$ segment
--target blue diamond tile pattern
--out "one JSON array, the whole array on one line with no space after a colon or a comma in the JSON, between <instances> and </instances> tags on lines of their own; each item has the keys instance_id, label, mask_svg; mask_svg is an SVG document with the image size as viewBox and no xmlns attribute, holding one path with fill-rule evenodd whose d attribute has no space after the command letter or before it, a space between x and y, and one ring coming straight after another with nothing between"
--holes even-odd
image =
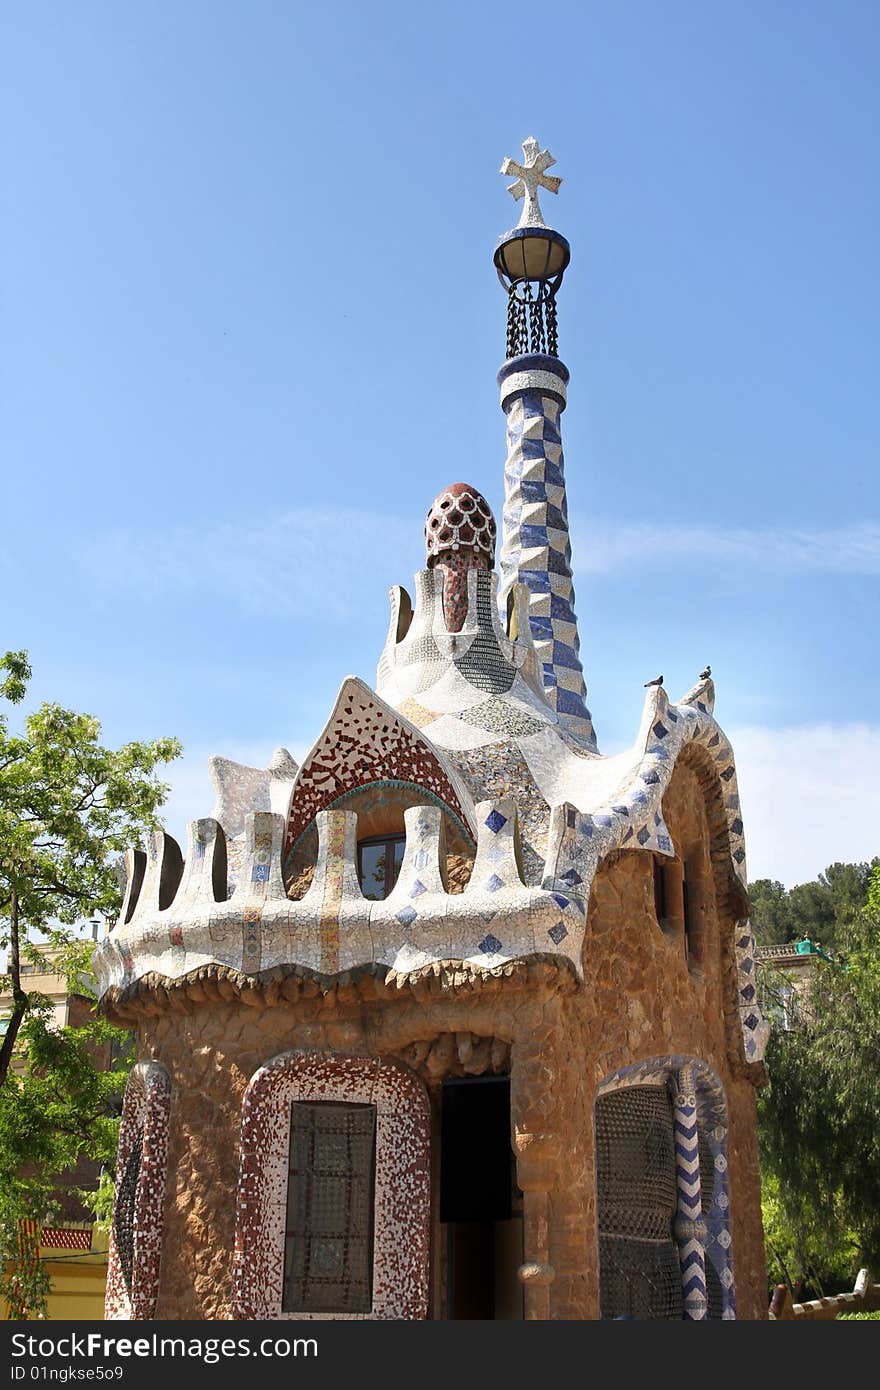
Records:
<instances>
[{"instance_id":1,"label":"blue diamond tile pattern","mask_svg":"<svg viewBox=\"0 0 880 1390\"><path fill-rule=\"evenodd\" d=\"M500 556L502 610L506 595L517 582L527 589L530 630L544 675L546 699L572 730L595 744L595 735L586 702L586 688L580 659L560 424L562 400L535 387L513 394L504 402L507 419L507 456L505 466L505 495Z\"/></svg>"},{"instance_id":2,"label":"blue diamond tile pattern","mask_svg":"<svg viewBox=\"0 0 880 1390\"><path fill-rule=\"evenodd\" d=\"M418 913L412 906L408 905L399 911L396 915L397 920L405 927L410 927L413 921L417 918Z\"/></svg>"},{"instance_id":3,"label":"blue diamond tile pattern","mask_svg":"<svg viewBox=\"0 0 880 1390\"><path fill-rule=\"evenodd\" d=\"M563 922L559 921L554 927L548 930L548 935L557 947L565 938L569 933Z\"/></svg>"},{"instance_id":4,"label":"blue diamond tile pattern","mask_svg":"<svg viewBox=\"0 0 880 1390\"><path fill-rule=\"evenodd\" d=\"M485 954L490 955L497 954L502 948L502 944L500 940L491 933L488 933L479 944L479 949Z\"/></svg>"},{"instance_id":5,"label":"blue diamond tile pattern","mask_svg":"<svg viewBox=\"0 0 880 1390\"><path fill-rule=\"evenodd\" d=\"M485 825L495 834L499 832L507 822L507 818L494 808L485 821Z\"/></svg>"},{"instance_id":6,"label":"blue diamond tile pattern","mask_svg":"<svg viewBox=\"0 0 880 1390\"><path fill-rule=\"evenodd\" d=\"M487 891L492 893L496 892L504 886L504 882L498 875L493 873L485 883L485 887Z\"/></svg>"}]
</instances>

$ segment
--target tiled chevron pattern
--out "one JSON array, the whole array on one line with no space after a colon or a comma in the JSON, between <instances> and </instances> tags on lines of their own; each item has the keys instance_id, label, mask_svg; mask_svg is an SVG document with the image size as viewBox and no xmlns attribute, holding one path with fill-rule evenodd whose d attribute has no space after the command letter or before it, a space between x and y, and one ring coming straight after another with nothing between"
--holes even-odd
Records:
<instances>
[{"instance_id":1,"label":"tiled chevron pattern","mask_svg":"<svg viewBox=\"0 0 880 1390\"><path fill-rule=\"evenodd\" d=\"M707 1228L702 1216L699 1141L694 1070L688 1066L678 1072L673 1108L677 1201L675 1231L679 1246L684 1310L684 1317L689 1320L704 1320L707 1315L707 1296L704 1247Z\"/></svg>"},{"instance_id":2,"label":"tiled chevron pattern","mask_svg":"<svg viewBox=\"0 0 880 1390\"><path fill-rule=\"evenodd\" d=\"M531 633L541 665L548 702L570 729L595 745L595 733L585 701L586 693L576 618L560 420L562 403L544 389L530 389L504 398L507 421L507 448L501 556L502 596L516 583L524 585L528 593L528 614Z\"/></svg>"}]
</instances>

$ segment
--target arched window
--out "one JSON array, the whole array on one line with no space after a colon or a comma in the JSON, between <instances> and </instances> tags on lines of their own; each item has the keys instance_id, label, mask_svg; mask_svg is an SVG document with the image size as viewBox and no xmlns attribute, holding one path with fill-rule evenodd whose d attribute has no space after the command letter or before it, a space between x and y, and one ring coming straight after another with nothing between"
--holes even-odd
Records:
<instances>
[{"instance_id":1,"label":"arched window","mask_svg":"<svg viewBox=\"0 0 880 1390\"><path fill-rule=\"evenodd\" d=\"M291 1126L286 1204L283 1311L293 1313L368 1313L372 1310L376 1105L361 1102L295 1101L291 1105Z\"/></svg>"},{"instance_id":2,"label":"arched window","mask_svg":"<svg viewBox=\"0 0 880 1390\"><path fill-rule=\"evenodd\" d=\"M254 1075L245 1094L242 1115L240 1172L237 1203L233 1305L234 1317L243 1319L326 1318L419 1319L427 1315L430 1233L430 1107L426 1090L416 1074L398 1062L293 1050L273 1058Z\"/></svg>"},{"instance_id":3,"label":"arched window","mask_svg":"<svg viewBox=\"0 0 880 1390\"><path fill-rule=\"evenodd\" d=\"M726 1151L726 1104L720 1081L705 1063L685 1057L663 1057L635 1064L612 1075L598 1089L595 1111L597 1214L600 1266L600 1305L602 1318L673 1319L735 1318Z\"/></svg>"},{"instance_id":4,"label":"arched window","mask_svg":"<svg viewBox=\"0 0 880 1390\"><path fill-rule=\"evenodd\" d=\"M674 1232L676 1209L676 1170L672 1106L667 1088L663 1083L624 1087L598 1097L596 1107L596 1169L601 1281L601 1314L603 1318L682 1319L683 1299L680 1259Z\"/></svg>"},{"instance_id":5,"label":"arched window","mask_svg":"<svg viewBox=\"0 0 880 1390\"><path fill-rule=\"evenodd\" d=\"M361 839L358 843L358 874L362 893L366 899L381 900L389 896L397 880L404 856L406 836L402 832Z\"/></svg>"}]
</instances>

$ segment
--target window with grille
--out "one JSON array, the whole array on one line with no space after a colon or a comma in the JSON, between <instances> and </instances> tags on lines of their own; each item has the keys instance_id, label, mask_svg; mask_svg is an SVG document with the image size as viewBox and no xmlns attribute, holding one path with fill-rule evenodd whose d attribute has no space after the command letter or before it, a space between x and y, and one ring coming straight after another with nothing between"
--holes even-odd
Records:
<instances>
[{"instance_id":1,"label":"window with grille","mask_svg":"<svg viewBox=\"0 0 880 1390\"><path fill-rule=\"evenodd\" d=\"M688 876L688 865L684 865L682 883L684 932L684 945L685 959L689 962L692 955L693 949L694 921L693 916L693 904L691 887Z\"/></svg>"},{"instance_id":2,"label":"window with grille","mask_svg":"<svg viewBox=\"0 0 880 1390\"><path fill-rule=\"evenodd\" d=\"M127 1293L131 1296L134 1255L135 1213L138 1186L143 1160L144 1128L142 1123L136 1128L122 1178L118 1185L113 1217L114 1232L119 1263Z\"/></svg>"},{"instance_id":3,"label":"window with grille","mask_svg":"<svg viewBox=\"0 0 880 1390\"><path fill-rule=\"evenodd\" d=\"M376 1111L373 1105L318 1102L292 1102L285 1249L283 1311L310 1313L354 1313L371 1312L376 1129Z\"/></svg>"},{"instance_id":4,"label":"window with grille","mask_svg":"<svg viewBox=\"0 0 880 1390\"><path fill-rule=\"evenodd\" d=\"M665 866L661 860L655 857L653 861L653 878L655 913L658 924L664 926L668 915L668 909L666 885L666 871Z\"/></svg>"},{"instance_id":5,"label":"window with grille","mask_svg":"<svg viewBox=\"0 0 880 1390\"><path fill-rule=\"evenodd\" d=\"M596 1159L600 1268L600 1301L602 1318L682 1319L683 1298L678 1248L672 1231L677 1198L672 1104L665 1086L658 1085L628 1086L598 1097L596 1108Z\"/></svg>"},{"instance_id":6,"label":"window with grille","mask_svg":"<svg viewBox=\"0 0 880 1390\"><path fill-rule=\"evenodd\" d=\"M391 835L361 840L358 845L358 869L361 888L364 897L371 900L382 900L390 894L397 880L404 856L405 844L405 835Z\"/></svg>"}]
</instances>

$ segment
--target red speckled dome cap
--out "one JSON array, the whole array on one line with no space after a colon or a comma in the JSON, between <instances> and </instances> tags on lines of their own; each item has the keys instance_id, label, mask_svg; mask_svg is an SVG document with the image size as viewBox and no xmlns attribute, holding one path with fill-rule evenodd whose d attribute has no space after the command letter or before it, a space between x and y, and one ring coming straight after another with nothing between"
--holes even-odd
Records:
<instances>
[{"instance_id":1,"label":"red speckled dome cap","mask_svg":"<svg viewBox=\"0 0 880 1390\"><path fill-rule=\"evenodd\" d=\"M493 567L497 527L489 505L481 493L467 483L454 483L439 494L432 504L425 523L426 552L429 566L446 552L456 552L464 547L481 551L488 557L489 567Z\"/></svg>"}]
</instances>

